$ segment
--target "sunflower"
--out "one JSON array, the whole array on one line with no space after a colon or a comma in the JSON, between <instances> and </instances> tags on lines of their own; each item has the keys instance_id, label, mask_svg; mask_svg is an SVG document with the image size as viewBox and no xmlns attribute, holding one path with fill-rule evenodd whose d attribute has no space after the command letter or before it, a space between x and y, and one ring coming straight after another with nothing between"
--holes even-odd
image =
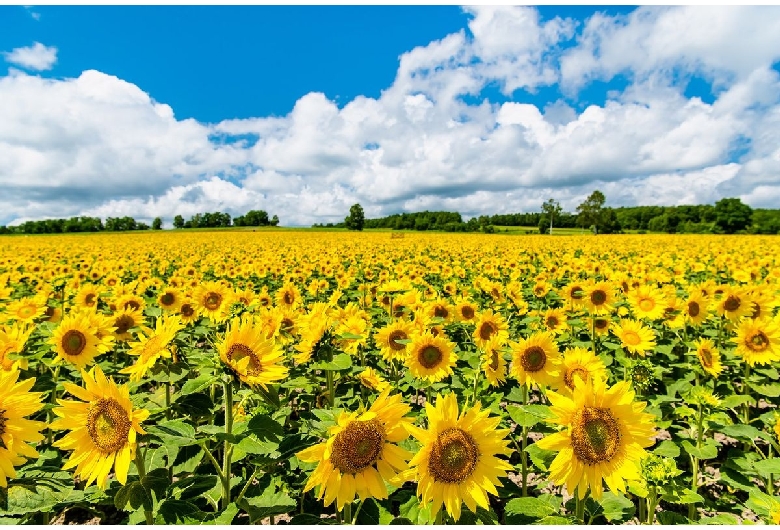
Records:
<instances>
[{"instance_id":1,"label":"sunflower","mask_svg":"<svg viewBox=\"0 0 780 530\"><path fill-rule=\"evenodd\" d=\"M256 299L256 303L259 307L266 308L273 306L273 300L267 290L267 286L263 286L261 292L257 294Z\"/></svg>"},{"instance_id":2,"label":"sunflower","mask_svg":"<svg viewBox=\"0 0 780 530\"><path fill-rule=\"evenodd\" d=\"M413 324L407 321L401 320L397 320L380 329L375 333L374 338L377 345L383 358L389 361L394 360L404 361L407 355L407 343L399 343L398 340L410 340L414 330Z\"/></svg>"},{"instance_id":3,"label":"sunflower","mask_svg":"<svg viewBox=\"0 0 780 530\"><path fill-rule=\"evenodd\" d=\"M179 315L181 320L184 324L188 324L196 322L198 320L199 316L197 308L192 298L188 297L183 297L181 305L179 309Z\"/></svg>"},{"instance_id":4,"label":"sunflower","mask_svg":"<svg viewBox=\"0 0 780 530\"><path fill-rule=\"evenodd\" d=\"M230 299L232 292L219 282L206 282L197 286L193 293L193 300L196 309L200 316L206 317L216 323L221 323L226 321L229 316L229 311L231 303Z\"/></svg>"},{"instance_id":5,"label":"sunflower","mask_svg":"<svg viewBox=\"0 0 780 530\"><path fill-rule=\"evenodd\" d=\"M701 325L708 315L708 302L704 296L699 292L694 291L682 305L682 311L685 318L695 326Z\"/></svg>"},{"instance_id":6,"label":"sunflower","mask_svg":"<svg viewBox=\"0 0 780 530\"><path fill-rule=\"evenodd\" d=\"M71 431L52 445L66 451L74 450L62 469L76 468L75 472L88 486L95 481L100 489L105 491L112 466L119 484L126 484L130 462L134 459L136 447L136 435L146 433L139 424L149 417L149 411L142 409L134 409L130 400L128 385L117 386L111 378L107 379L99 367L95 365L89 373L82 371L83 388L68 382L63 383L66 391L83 401L57 400L60 406L53 409L54 414L60 417L51 424L51 429Z\"/></svg>"},{"instance_id":7,"label":"sunflower","mask_svg":"<svg viewBox=\"0 0 780 530\"><path fill-rule=\"evenodd\" d=\"M495 387L500 385L506 380L506 365L507 365L502 346L496 337L488 341L483 351L482 369L483 369L490 385Z\"/></svg>"},{"instance_id":8,"label":"sunflower","mask_svg":"<svg viewBox=\"0 0 780 530\"><path fill-rule=\"evenodd\" d=\"M554 386L559 378L561 357L558 348L551 334L546 332L537 332L530 336L510 345L513 357L513 361L510 373L523 385Z\"/></svg>"},{"instance_id":9,"label":"sunflower","mask_svg":"<svg viewBox=\"0 0 780 530\"><path fill-rule=\"evenodd\" d=\"M27 458L38 458L38 453L29 443L37 443L45 438L39 432L46 427L46 423L25 419L43 408L42 392L29 392L35 382L35 378L28 378L18 383L19 369L15 367L7 371L0 371L0 443L0 487L8 488L7 478L16 478L14 467L24 464Z\"/></svg>"},{"instance_id":10,"label":"sunflower","mask_svg":"<svg viewBox=\"0 0 780 530\"><path fill-rule=\"evenodd\" d=\"M336 342L338 349L351 355L357 355L359 347L365 346L368 335L368 324L365 319L358 315L353 315L342 321L335 327L334 332L338 338Z\"/></svg>"},{"instance_id":11,"label":"sunflower","mask_svg":"<svg viewBox=\"0 0 780 530\"><path fill-rule=\"evenodd\" d=\"M558 335L562 333L566 330L567 322L566 314L562 308L550 308L540 314L540 324L543 330L550 332L554 335Z\"/></svg>"},{"instance_id":12,"label":"sunflower","mask_svg":"<svg viewBox=\"0 0 780 530\"><path fill-rule=\"evenodd\" d=\"M28 297L10 302L6 307L4 317L6 321L12 321L32 323L37 319L45 314L47 306L45 298L37 296L35 297Z\"/></svg>"},{"instance_id":13,"label":"sunflower","mask_svg":"<svg viewBox=\"0 0 780 530\"><path fill-rule=\"evenodd\" d=\"M66 361L70 362L82 370L93 361L96 356L107 351L109 347L97 337L97 329L90 322L86 314L78 313L70 313L62 319L59 325L53 332L49 342L54 348L58 356L58 361Z\"/></svg>"},{"instance_id":14,"label":"sunflower","mask_svg":"<svg viewBox=\"0 0 780 530\"><path fill-rule=\"evenodd\" d=\"M477 305L468 299L464 298L461 298L456 301L454 312L456 320L460 322L472 322L475 320L478 310Z\"/></svg>"},{"instance_id":15,"label":"sunflower","mask_svg":"<svg viewBox=\"0 0 780 530\"><path fill-rule=\"evenodd\" d=\"M586 307L591 314L601 314L610 312L613 308L615 301L615 296L613 292L613 288L611 284L607 282L599 282L587 288L583 299Z\"/></svg>"},{"instance_id":16,"label":"sunflower","mask_svg":"<svg viewBox=\"0 0 780 530\"><path fill-rule=\"evenodd\" d=\"M655 320L661 318L664 313L664 295L659 289L649 285L642 285L626 295L634 315L638 318L645 318L649 320Z\"/></svg>"},{"instance_id":17,"label":"sunflower","mask_svg":"<svg viewBox=\"0 0 780 530\"><path fill-rule=\"evenodd\" d=\"M780 328L777 323L766 318L757 320L747 319L741 321L736 330L737 336L730 341L737 344L735 353L740 356L751 366L758 364L767 364L780 360Z\"/></svg>"},{"instance_id":18,"label":"sunflower","mask_svg":"<svg viewBox=\"0 0 780 530\"><path fill-rule=\"evenodd\" d=\"M436 396L435 405L425 403L428 425L427 431L412 425L406 426L410 433L421 443L422 447L409 463L409 470L400 474L399 480L417 480L417 494L424 506L430 504L431 515L436 516L444 505L448 514L457 521L460 517L463 502L475 514L478 506L489 510L487 492L498 496L496 486L502 485L498 479L514 468L496 455L510 456L508 429L498 429L501 419L497 416L489 417L489 410L482 410L479 402L473 407L460 413L454 392L444 397Z\"/></svg>"},{"instance_id":19,"label":"sunflower","mask_svg":"<svg viewBox=\"0 0 780 530\"><path fill-rule=\"evenodd\" d=\"M8 355L13 354L20 355L23 351L26 343L36 327L17 322L12 325L0 327L0 370L8 371L13 369L14 365L18 363L18 367L24 370L28 368L28 363L26 359L11 359Z\"/></svg>"},{"instance_id":20,"label":"sunflower","mask_svg":"<svg viewBox=\"0 0 780 530\"><path fill-rule=\"evenodd\" d=\"M475 330L472 336L475 344L479 348L484 349L488 342L493 338L497 339L500 344L504 344L509 338L508 326L504 318L500 315L495 313L490 309L481 312L478 316L476 322Z\"/></svg>"},{"instance_id":21,"label":"sunflower","mask_svg":"<svg viewBox=\"0 0 780 530\"><path fill-rule=\"evenodd\" d=\"M608 374L604 363L590 350L580 347L574 347L565 349L563 354L561 372L562 383L560 390L567 394L575 391L575 382L579 380L587 385L591 385L593 380L597 379L602 380L606 380Z\"/></svg>"},{"instance_id":22,"label":"sunflower","mask_svg":"<svg viewBox=\"0 0 780 530\"><path fill-rule=\"evenodd\" d=\"M293 310L280 307L276 307L269 312L274 316L277 323L274 330L273 336L277 342L284 346L293 342L300 332L297 322L299 313Z\"/></svg>"},{"instance_id":23,"label":"sunflower","mask_svg":"<svg viewBox=\"0 0 780 530\"><path fill-rule=\"evenodd\" d=\"M96 285L92 284L85 284L77 293L73 301L75 306L84 309L96 310L97 308L100 297L100 292Z\"/></svg>"},{"instance_id":24,"label":"sunflower","mask_svg":"<svg viewBox=\"0 0 780 530\"><path fill-rule=\"evenodd\" d=\"M329 429L327 440L297 453L297 458L305 462L317 463L304 488L304 493L319 485L318 499L324 499L324 505L329 506L335 499L337 509L341 511L344 505L353 501L356 494L362 500L369 498L386 499L388 495L386 483L394 479L399 471L407 470L407 461L413 454L395 445L409 437L406 427L412 420L403 417L412 409L402 402L399 394L389 396L390 388L381 393L366 412L341 412L337 419L337 424Z\"/></svg>"},{"instance_id":25,"label":"sunflower","mask_svg":"<svg viewBox=\"0 0 780 530\"><path fill-rule=\"evenodd\" d=\"M153 333L148 330L139 332L139 341L129 343L130 349L127 354L139 357L134 364L119 371L119 373L130 374L130 381L140 381L146 373L157 361L160 357L171 358L171 349L167 346L184 326L180 318L176 315L158 317Z\"/></svg>"},{"instance_id":26,"label":"sunflower","mask_svg":"<svg viewBox=\"0 0 780 530\"><path fill-rule=\"evenodd\" d=\"M637 354L643 357L656 346L654 331L650 328L644 326L641 321L628 319L621 319L619 323L613 324L612 329L613 333L621 340L621 345L627 350L632 353Z\"/></svg>"},{"instance_id":27,"label":"sunflower","mask_svg":"<svg viewBox=\"0 0 780 530\"><path fill-rule=\"evenodd\" d=\"M144 326L144 317L140 310L120 309L111 316L112 321L112 325L115 329L114 334L115 339L121 341L127 341L133 338L130 329ZM146 328L148 333L152 332Z\"/></svg>"},{"instance_id":28,"label":"sunflower","mask_svg":"<svg viewBox=\"0 0 780 530\"><path fill-rule=\"evenodd\" d=\"M286 378L289 370L282 364L284 360L283 352L280 346L271 339L266 338L253 320L246 318L234 318L229 325L226 333L220 342L216 345L221 361L227 366L245 383L251 386L259 386L266 390L266 385Z\"/></svg>"},{"instance_id":29,"label":"sunflower","mask_svg":"<svg viewBox=\"0 0 780 530\"><path fill-rule=\"evenodd\" d=\"M325 334L331 327L332 323L328 315L328 306L326 303L316 302L309 307L309 312L303 315L299 319L299 323L301 331L301 340L294 348L299 352L293 356L293 360L297 363L301 364L307 362L313 354L315 348Z\"/></svg>"},{"instance_id":30,"label":"sunflower","mask_svg":"<svg viewBox=\"0 0 780 530\"><path fill-rule=\"evenodd\" d=\"M390 384L381 377L376 371L369 367L367 368L358 375L361 384L373 390L381 392L390 387Z\"/></svg>"},{"instance_id":31,"label":"sunflower","mask_svg":"<svg viewBox=\"0 0 780 530\"><path fill-rule=\"evenodd\" d=\"M572 309L581 307L584 303L584 299L586 295L586 289L584 284L577 282L572 282L561 289L561 295L568 303L570 308Z\"/></svg>"},{"instance_id":32,"label":"sunflower","mask_svg":"<svg viewBox=\"0 0 780 530\"><path fill-rule=\"evenodd\" d=\"M50 299L48 304L46 306L44 314L45 320L47 322L55 323L59 323L62 319L63 314L62 309L60 302L56 301Z\"/></svg>"},{"instance_id":33,"label":"sunflower","mask_svg":"<svg viewBox=\"0 0 780 530\"><path fill-rule=\"evenodd\" d=\"M301 295L297 286L291 282L285 284L276 292L275 297L277 306L293 309L301 303Z\"/></svg>"},{"instance_id":34,"label":"sunflower","mask_svg":"<svg viewBox=\"0 0 780 530\"><path fill-rule=\"evenodd\" d=\"M716 349L712 340L700 338L692 344L696 347L696 353L703 369L708 373L714 377L718 377L723 369L720 359L720 352Z\"/></svg>"},{"instance_id":35,"label":"sunflower","mask_svg":"<svg viewBox=\"0 0 780 530\"><path fill-rule=\"evenodd\" d=\"M174 312L179 312L181 305L183 296L178 289L171 287L166 287L160 291L157 297L157 302L160 308L161 308L165 311Z\"/></svg>"},{"instance_id":36,"label":"sunflower","mask_svg":"<svg viewBox=\"0 0 780 530\"><path fill-rule=\"evenodd\" d=\"M455 319L454 307L449 302L440 299L436 299L426 303L423 307L425 316L432 318L440 318L445 322L449 322Z\"/></svg>"},{"instance_id":37,"label":"sunflower","mask_svg":"<svg viewBox=\"0 0 780 530\"><path fill-rule=\"evenodd\" d=\"M723 292L715 305L715 309L718 314L725 317L734 322L738 322L743 317L752 315L754 309L751 301L745 289L728 285L722 286Z\"/></svg>"},{"instance_id":38,"label":"sunflower","mask_svg":"<svg viewBox=\"0 0 780 530\"><path fill-rule=\"evenodd\" d=\"M605 316L596 316L592 318L592 326L597 336L602 336L608 334L610 326L610 319Z\"/></svg>"},{"instance_id":39,"label":"sunflower","mask_svg":"<svg viewBox=\"0 0 780 530\"><path fill-rule=\"evenodd\" d=\"M116 309L127 309L143 311L146 307L146 303L144 299L140 296L130 293L116 297L115 303Z\"/></svg>"},{"instance_id":40,"label":"sunflower","mask_svg":"<svg viewBox=\"0 0 780 530\"><path fill-rule=\"evenodd\" d=\"M576 380L573 395L568 397L552 392L547 393L555 417L548 421L562 426L563 430L539 440L536 445L543 449L559 452L550 466L550 478L556 484L565 484L569 494L583 498L589 488L595 500L601 500L603 492L603 480L612 492L626 492L626 481L640 480L640 462L648 453L643 449L653 444L654 428L653 415L642 412L646 404L642 402L634 402L634 394L628 382L620 382L608 389L603 381L594 378L592 387Z\"/></svg>"},{"instance_id":41,"label":"sunflower","mask_svg":"<svg viewBox=\"0 0 780 530\"><path fill-rule=\"evenodd\" d=\"M454 351L455 345L443 336L434 337L431 333L426 332L414 336L409 347L409 353L406 359L406 363L412 375L417 378L425 379L431 384L439 381L452 374L458 357Z\"/></svg>"}]
</instances>

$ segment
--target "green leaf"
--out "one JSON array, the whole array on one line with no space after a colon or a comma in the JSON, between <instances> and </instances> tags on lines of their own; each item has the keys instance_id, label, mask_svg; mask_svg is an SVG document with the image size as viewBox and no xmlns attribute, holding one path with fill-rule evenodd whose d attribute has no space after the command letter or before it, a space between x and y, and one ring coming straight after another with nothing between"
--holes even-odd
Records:
<instances>
[{"instance_id":1,"label":"green leaf","mask_svg":"<svg viewBox=\"0 0 780 530\"><path fill-rule=\"evenodd\" d=\"M763 460L754 463L754 468L757 472L763 476L767 476L770 474L780 474L780 458L771 458Z\"/></svg>"},{"instance_id":2,"label":"green leaf","mask_svg":"<svg viewBox=\"0 0 780 530\"><path fill-rule=\"evenodd\" d=\"M244 510L249 514L250 520L250 525L272 515L286 514L296 509L297 503L284 492L272 492L275 488L272 484L259 496L249 498L245 497L238 502L238 507Z\"/></svg>"},{"instance_id":3,"label":"green leaf","mask_svg":"<svg viewBox=\"0 0 780 530\"><path fill-rule=\"evenodd\" d=\"M505 507L505 518L506 524L528 524L538 519L551 515L557 511L556 507L542 499L533 497L520 497L522 498L513 499L508 502Z\"/></svg>"},{"instance_id":4,"label":"green leaf","mask_svg":"<svg viewBox=\"0 0 780 530\"><path fill-rule=\"evenodd\" d=\"M279 445L278 443L266 441L259 441L253 436L245 436L234 446L248 454L257 455L268 455L277 452Z\"/></svg>"},{"instance_id":5,"label":"green leaf","mask_svg":"<svg viewBox=\"0 0 780 530\"><path fill-rule=\"evenodd\" d=\"M703 503L705 498L689 489L686 489L681 492L667 493L661 496L661 499L676 504L690 504Z\"/></svg>"},{"instance_id":6,"label":"green leaf","mask_svg":"<svg viewBox=\"0 0 780 530\"><path fill-rule=\"evenodd\" d=\"M161 524L173 524L186 523L187 519L194 519L198 521L203 520L195 515L201 512L195 505L189 502L175 499L165 499L159 507L157 519L161 519Z\"/></svg>"},{"instance_id":7,"label":"green leaf","mask_svg":"<svg viewBox=\"0 0 780 530\"><path fill-rule=\"evenodd\" d=\"M114 504L117 509L124 510L129 503L132 510L136 510L143 506L145 510L151 510L153 506L151 496L144 486L138 481L133 481L120 488L114 497Z\"/></svg>"},{"instance_id":8,"label":"green leaf","mask_svg":"<svg viewBox=\"0 0 780 530\"><path fill-rule=\"evenodd\" d=\"M147 429L149 433L159 436L165 444L180 447L195 445L199 443L195 436L195 429L192 425L181 420L160 421L157 425L149 426Z\"/></svg>"},{"instance_id":9,"label":"green leaf","mask_svg":"<svg viewBox=\"0 0 780 530\"><path fill-rule=\"evenodd\" d=\"M0 489L0 515L23 515L36 512L50 511L58 504L68 502L71 498L75 503L84 498L84 491L76 491L69 489L58 491L48 486L29 484L20 485L15 484L6 489Z\"/></svg>"},{"instance_id":10,"label":"green leaf","mask_svg":"<svg viewBox=\"0 0 780 530\"><path fill-rule=\"evenodd\" d=\"M351 333L342 333L344 334L337 335L337 338L345 340L359 340L364 338L364 336Z\"/></svg>"},{"instance_id":11,"label":"green leaf","mask_svg":"<svg viewBox=\"0 0 780 530\"><path fill-rule=\"evenodd\" d=\"M217 377L212 374L204 374L185 382L179 392L183 395L187 395L205 390L218 381Z\"/></svg>"},{"instance_id":12,"label":"green leaf","mask_svg":"<svg viewBox=\"0 0 780 530\"><path fill-rule=\"evenodd\" d=\"M350 355L343 353L341 354L334 355L332 361L328 362L315 363L311 368L317 370L328 370L337 371L349 369L352 365L352 359Z\"/></svg>"},{"instance_id":13,"label":"green leaf","mask_svg":"<svg viewBox=\"0 0 780 530\"><path fill-rule=\"evenodd\" d=\"M754 439L760 438L762 433L756 428L752 426L743 424L737 424L733 425L728 425L719 428L720 432L725 435L734 438L745 441L750 441Z\"/></svg>"},{"instance_id":14,"label":"green leaf","mask_svg":"<svg viewBox=\"0 0 780 530\"><path fill-rule=\"evenodd\" d=\"M435 520L431 516L429 506L424 507L420 505L418 498L407 491L405 491L408 495L408 499L400 505L399 510L400 517L408 519L414 524L422 525L431 523Z\"/></svg>"},{"instance_id":15,"label":"green leaf","mask_svg":"<svg viewBox=\"0 0 780 530\"><path fill-rule=\"evenodd\" d=\"M163 468L158 468L147 473L141 481L141 483L147 491L153 491L158 499L163 498L166 490L170 484L168 470Z\"/></svg>"},{"instance_id":16,"label":"green leaf","mask_svg":"<svg viewBox=\"0 0 780 530\"><path fill-rule=\"evenodd\" d=\"M531 427L552 416L548 406L540 405L509 405L506 410L513 421L522 427Z\"/></svg>"},{"instance_id":17,"label":"green leaf","mask_svg":"<svg viewBox=\"0 0 780 530\"><path fill-rule=\"evenodd\" d=\"M577 524L576 519L572 517L560 516L548 516L541 519L534 524L543 525L570 525Z\"/></svg>"},{"instance_id":18,"label":"green leaf","mask_svg":"<svg viewBox=\"0 0 780 530\"><path fill-rule=\"evenodd\" d=\"M634 503L622 495L617 495L611 492L605 492L600 503L602 513L609 522L619 522L626 521L632 517L635 511Z\"/></svg>"},{"instance_id":19,"label":"green leaf","mask_svg":"<svg viewBox=\"0 0 780 530\"><path fill-rule=\"evenodd\" d=\"M711 517L702 517L699 521L700 524L706 524L729 525L739 525L739 520L737 516L733 514L729 513L719 513Z\"/></svg>"},{"instance_id":20,"label":"green leaf","mask_svg":"<svg viewBox=\"0 0 780 530\"><path fill-rule=\"evenodd\" d=\"M711 440L707 440L708 443L706 443L699 448L694 447L688 440L683 440L681 443L682 448L689 454L701 460L716 458L718 454L718 449Z\"/></svg>"},{"instance_id":21,"label":"green leaf","mask_svg":"<svg viewBox=\"0 0 780 530\"><path fill-rule=\"evenodd\" d=\"M770 397L776 397L780 396L780 383L762 384L749 383L750 387L758 393L756 394Z\"/></svg>"},{"instance_id":22,"label":"green leaf","mask_svg":"<svg viewBox=\"0 0 780 530\"><path fill-rule=\"evenodd\" d=\"M540 448L535 442L534 444L528 445L525 450L528 454L532 461L540 470L545 472L549 471L549 467L556 456L557 452Z\"/></svg>"},{"instance_id":23,"label":"green leaf","mask_svg":"<svg viewBox=\"0 0 780 530\"><path fill-rule=\"evenodd\" d=\"M665 440L660 443L653 451L654 454L665 457L675 458L680 455L680 447L676 444L669 440Z\"/></svg>"},{"instance_id":24,"label":"green leaf","mask_svg":"<svg viewBox=\"0 0 780 530\"><path fill-rule=\"evenodd\" d=\"M745 403L754 403L755 401L751 396L747 395L732 394L726 397L722 401L721 406L725 408L731 409L735 409Z\"/></svg>"}]
</instances>

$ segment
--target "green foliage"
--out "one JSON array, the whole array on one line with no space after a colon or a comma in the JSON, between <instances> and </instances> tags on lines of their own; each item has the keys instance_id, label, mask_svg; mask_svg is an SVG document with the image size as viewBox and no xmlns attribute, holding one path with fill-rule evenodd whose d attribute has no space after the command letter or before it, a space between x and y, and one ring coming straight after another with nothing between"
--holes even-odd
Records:
<instances>
[{"instance_id":1,"label":"green foliage","mask_svg":"<svg viewBox=\"0 0 780 530\"><path fill-rule=\"evenodd\" d=\"M345 219L345 224L347 229L351 230L362 231L365 225L365 216L363 208L360 204L355 204L351 206L349 214Z\"/></svg>"},{"instance_id":2,"label":"green foliage","mask_svg":"<svg viewBox=\"0 0 780 530\"><path fill-rule=\"evenodd\" d=\"M715 223L725 234L732 234L746 229L751 224L753 212L751 207L742 203L740 198L724 198L715 203Z\"/></svg>"}]
</instances>

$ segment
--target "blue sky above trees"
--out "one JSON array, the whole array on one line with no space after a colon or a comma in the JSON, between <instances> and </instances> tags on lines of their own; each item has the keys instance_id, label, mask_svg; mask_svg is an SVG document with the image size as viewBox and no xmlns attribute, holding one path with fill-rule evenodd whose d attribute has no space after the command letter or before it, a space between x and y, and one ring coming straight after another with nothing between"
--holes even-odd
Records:
<instances>
[{"instance_id":1,"label":"blue sky above trees","mask_svg":"<svg viewBox=\"0 0 780 530\"><path fill-rule=\"evenodd\" d=\"M321 6L103 6L0 6L0 187L0 224L74 215L129 216L147 220L219 210L237 215L254 208L277 212L286 226L342 220L353 203L362 203L368 217L425 209L459 210L464 216L538 210L545 199L553 196L570 212L596 187L605 193L608 205L713 203L724 196L736 196L755 207L776 205L780 196L780 148L772 139L780 124L780 11L775 7L744 8L576 6L505 7Z\"/></svg>"}]
</instances>

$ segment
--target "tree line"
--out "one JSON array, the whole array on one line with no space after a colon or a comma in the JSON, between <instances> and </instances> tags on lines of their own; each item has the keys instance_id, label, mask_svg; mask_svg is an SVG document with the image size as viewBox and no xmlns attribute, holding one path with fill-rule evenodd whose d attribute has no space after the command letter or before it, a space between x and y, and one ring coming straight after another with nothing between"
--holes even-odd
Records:
<instances>
[{"instance_id":1,"label":"tree line","mask_svg":"<svg viewBox=\"0 0 780 530\"><path fill-rule=\"evenodd\" d=\"M374 219L366 219L360 203L352 206L349 214L342 223L315 224L314 227L329 227L359 230L366 228L377 228L426 231L431 230L454 232L495 232L495 226L515 226L536 227L540 233L548 233L555 228L580 228L603 234L618 233L626 231L680 233L709 233L726 234L741 233L780 234L780 210L764 209L753 209L738 198L725 198L712 205L605 207L606 198L602 192L596 190L576 208L576 213L563 212L558 202L552 199L543 202L540 212L486 215L471 218L464 222L460 213L443 211L400 213Z\"/></svg>"},{"instance_id":2,"label":"tree line","mask_svg":"<svg viewBox=\"0 0 780 530\"><path fill-rule=\"evenodd\" d=\"M163 221L161 217L156 217L153 221L151 226L145 223L137 221L132 217L109 217L104 221L99 217L78 216L67 219L50 219L35 221L27 221L19 225L10 227L0 225L0 234L45 234L91 232L117 232L147 230L161 230L163 226ZM178 229L195 228L212 228L236 226L276 226L280 223L277 214L270 218L265 210L251 210L244 215L231 218L230 214L221 212L214 212L198 213L186 220L180 215L176 215L173 221L173 226Z\"/></svg>"}]
</instances>

